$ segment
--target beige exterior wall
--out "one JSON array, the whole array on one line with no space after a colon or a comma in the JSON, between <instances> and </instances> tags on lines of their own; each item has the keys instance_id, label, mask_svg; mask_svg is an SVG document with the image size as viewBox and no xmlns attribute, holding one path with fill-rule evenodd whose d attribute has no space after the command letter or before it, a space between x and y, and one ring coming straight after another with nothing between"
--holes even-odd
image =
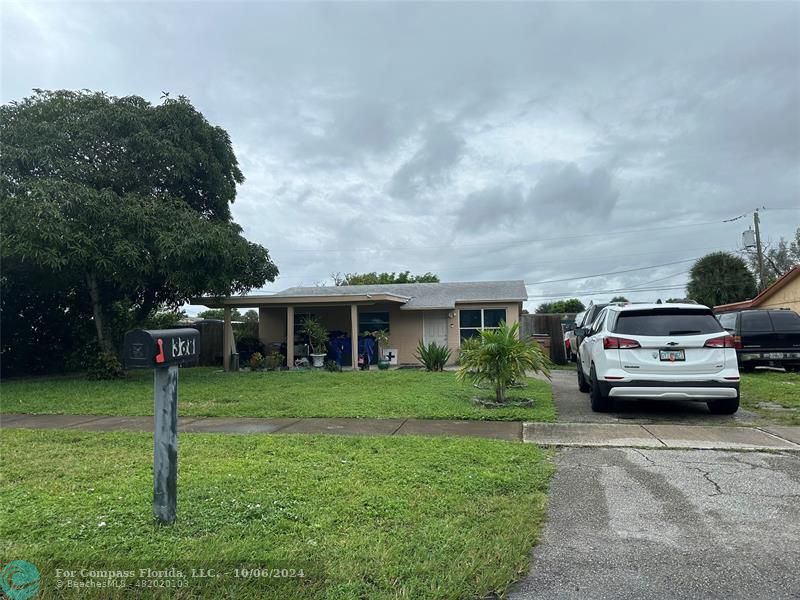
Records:
<instances>
[{"instance_id":1,"label":"beige exterior wall","mask_svg":"<svg viewBox=\"0 0 800 600\"><path fill-rule=\"evenodd\" d=\"M800 277L795 277L778 291L771 295L758 305L754 305L753 308L765 309L772 308L788 308L800 314Z\"/></svg>"},{"instance_id":2,"label":"beige exterior wall","mask_svg":"<svg viewBox=\"0 0 800 600\"><path fill-rule=\"evenodd\" d=\"M287 311L286 307L259 307L259 339L264 344L268 344L276 342L281 343L286 341L287 327L287 323L286 319Z\"/></svg>"},{"instance_id":3,"label":"beige exterior wall","mask_svg":"<svg viewBox=\"0 0 800 600\"><path fill-rule=\"evenodd\" d=\"M387 307L390 321L390 338L388 347L398 350L398 364L420 364L414 356L417 345L423 334L423 311L403 311L397 306ZM373 308L360 307L364 312Z\"/></svg>"},{"instance_id":4,"label":"beige exterior wall","mask_svg":"<svg viewBox=\"0 0 800 600\"><path fill-rule=\"evenodd\" d=\"M417 344L423 337L424 312L440 315L444 311L405 311L395 304L371 304L358 306L358 312L388 312L390 325L389 348L397 350L398 364L420 364L415 356ZM456 309L447 311L448 319L448 346L451 350L450 364L456 364L460 345L459 309L506 308L506 319L509 324L518 323L521 310L521 303L482 303L458 305ZM259 312L259 336L263 344L286 341L286 307L260 307ZM314 313L330 331L337 330L349 333L351 329L349 305L334 306L294 307L297 313Z\"/></svg>"}]
</instances>

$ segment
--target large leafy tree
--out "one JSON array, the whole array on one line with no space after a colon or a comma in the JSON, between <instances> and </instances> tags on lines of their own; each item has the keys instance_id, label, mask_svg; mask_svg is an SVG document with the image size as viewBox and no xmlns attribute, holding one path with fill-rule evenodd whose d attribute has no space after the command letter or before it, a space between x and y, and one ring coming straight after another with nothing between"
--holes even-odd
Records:
<instances>
[{"instance_id":1,"label":"large leafy tree","mask_svg":"<svg viewBox=\"0 0 800 600\"><path fill-rule=\"evenodd\" d=\"M362 273L347 273L343 275L339 273L331 274L336 286L353 285L380 284L430 283L436 283L440 281L438 276L429 272L419 275L413 275L408 271L397 273L378 272Z\"/></svg>"},{"instance_id":2,"label":"large leafy tree","mask_svg":"<svg viewBox=\"0 0 800 600\"><path fill-rule=\"evenodd\" d=\"M536 309L536 313L577 313L585 310L584 304L577 298L572 298L550 302L546 302L539 305Z\"/></svg>"},{"instance_id":3,"label":"large leafy tree","mask_svg":"<svg viewBox=\"0 0 800 600\"><path fill-rule=\"evenodd\" d=\"M748 268L746 262L741 258L726 252L716 252L707 255L696 261L691 270L687 290L689 298L710 307L717 305L746 300L755 296L757 292L755 277Z\"/></svg>"},{"instance_id":4,"label":"large leafy tree","mask_svg":"<svg viewBox=\"0 0 800 600\"><path fill-rule=\"evenodd\" d=\"M765 286L773 282L796 265L800 263L800 227L796 229L794 239L788 241L782 237L776 244L767 246L763 251L764 263ZM746 254L750 267L753 272L758 272L758 265L757 252L753 249L747 249Z\"/></svg>"},{"instance_id":5,"label":"large leafy tree","mask_svg":"<svg viewBox=\"0 0 800 600\"><path fill-rule=\"evenodd\" d=\"M230 205L243 178L226 131L208 123L186 98L168 99L155 106L138 97L115 98L102 93L37 90L32 97L0 107L0 176L3 276L12 289L23 275L32 280L32 294L58 280L62 319L92 321L99 348L112 351L115 343L115 326L144 321L160 307L176 307L193 295L240 293L274 279L278 272L266 249L245 239L231 217ZM3 327L18 318L20 310L9 311L3 302Z\"/></svg>"}]
</instances>

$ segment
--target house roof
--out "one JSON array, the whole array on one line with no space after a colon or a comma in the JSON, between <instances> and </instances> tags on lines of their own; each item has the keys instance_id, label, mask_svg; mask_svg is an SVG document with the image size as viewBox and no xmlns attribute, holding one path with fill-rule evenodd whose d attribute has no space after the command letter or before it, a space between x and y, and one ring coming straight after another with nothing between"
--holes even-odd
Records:
<instances>
[{"instance_id":1,"label":"house roof","mask_svg":"<svg viewBox=\"0 0 800 600\"><path fill-rule=\"evenodd\" d=\"M319 287L294 287L280 292L278 296L288 297L299 296L336 296L385 294L407 299L402 308L406 310L437 309L453 309L456 303L477 302L527 301L527 293L523 280L509 281L430 283L386 284Z\"/></svg>"},{"instance_id":2,"label":"house roof","mask_svg":"<svg viewBox=\"0 0 800 600\"><path fill-rule=\"evenodd\" d=\"M782 289L792 281L800 276L800 263L788 271L778 279L752 299L728 304L718 305L713 308L714 312L729 312L748 309L759 306L763 303L770 297Z\"/></svg>"},{"instance_id":3,"label":"house roof","mask_svg":"<svg viewBox=\"0 0 800 600\"><path fill-rule=\"evenodd\" d=\"M265 304L312 304L316 302L394 302L401 305L401 310L452 309L458 303L499 302L521 302L527 300L527 294L524 282L520 280L505 281L429 283L385 284L340 286L292 287L275 294L264 296L242 296L223 299L217 298L197 298L195 303L210 306L239 306Z\"/></svg>"}]
</instances>

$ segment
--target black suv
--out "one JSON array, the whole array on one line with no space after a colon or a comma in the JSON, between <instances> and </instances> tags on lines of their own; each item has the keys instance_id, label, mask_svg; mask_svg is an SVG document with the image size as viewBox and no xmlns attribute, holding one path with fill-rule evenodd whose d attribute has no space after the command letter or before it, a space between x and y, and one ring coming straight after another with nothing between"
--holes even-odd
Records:
<instances>
[{"instance_id":1,"label":"black suv","mask_svg":"<svg viewBox=\"0 0 800 600\"><path fill-rule=\"evenodd\" d=\"M747 310L717 314L717 317L723 327L734 336L734 342L737 354L740 371L751 371L757 366L767 366L784 367L788 370L800 371L800 315L790 310L777 309L773 310Z\"/></svg>"},{"instance_id":2,"label":"black suv","mask_svg":"<svg viewBox=\"0 0 800 600\"><path fill-rule=\"evenodd\" d=\"M581 344L586 336L586 332L602 309L609 305L609 303L591 304L585 311L581 322L575 324L575 347L570 349L572 354L576 354Z\"/></svg>"}]
</instances>

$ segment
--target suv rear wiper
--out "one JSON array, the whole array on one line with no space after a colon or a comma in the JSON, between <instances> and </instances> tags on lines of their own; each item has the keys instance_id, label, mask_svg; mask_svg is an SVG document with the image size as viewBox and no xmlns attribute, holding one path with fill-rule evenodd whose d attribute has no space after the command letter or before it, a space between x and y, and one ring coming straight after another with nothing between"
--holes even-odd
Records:
<instances>
[{"instance_id":1,"label":"suv rear wiper","mask_svg":"<svg viewBox=\"0 0 800 600\"><path fill-rule=\"evenodd\" d=\"M678 335L699 334L703 332L699 330L698 330L671 330L668 335Z\"/></svg>"}]
</instances>

